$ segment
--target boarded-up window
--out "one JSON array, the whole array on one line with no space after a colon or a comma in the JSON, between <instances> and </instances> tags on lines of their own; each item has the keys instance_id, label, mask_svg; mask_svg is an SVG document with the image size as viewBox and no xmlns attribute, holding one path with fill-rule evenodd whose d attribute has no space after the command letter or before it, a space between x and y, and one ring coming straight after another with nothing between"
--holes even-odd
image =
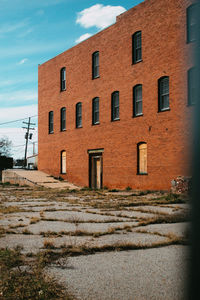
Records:
<instances>
[{"instance_id":1,"label":"boarded-up window","mask_svg":"<svg viewBox=\"0 0 200 300\"><path fill-rule=\"evenodd\" d=\"M61 151L61 173L64 174L66 173L66 151Z\"/></svg>"},{"instance_id":2,"label":"boarded-up window","mask_svg":"<svg viewBox=\"0 0 200 300\"><path fill-rule=\"evenodd\" d=\"M138 146L138 174L147 174L147 144L145 143L139 143Z\"/></svg>"}]
</instances>

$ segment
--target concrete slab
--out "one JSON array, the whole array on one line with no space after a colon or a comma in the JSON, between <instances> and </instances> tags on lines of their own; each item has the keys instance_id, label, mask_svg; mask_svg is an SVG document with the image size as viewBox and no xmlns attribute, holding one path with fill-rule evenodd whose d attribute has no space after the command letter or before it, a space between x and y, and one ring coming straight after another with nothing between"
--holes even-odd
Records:
<instances>
[{"instance_id":1,"label":"concrete slab","mask_svg":"<svg viewBox=\"0 0 200 300\"><path fill-rule=\"evenodd\" d=\"M41 171L35 170L12 169L11 169L6 170L2 171L2 182L8 182L21 185L28 185L32 186L37 185L42 186L48 188L69 189L80 189L80 187L66 181L60 181L49 175Z\"/></svg>"},{"instance_id":2,"label":"concrete slab","mask_svg":"<svg viewBox=\"0 0 200 300\"><path fill-rule=\"evenodd\" d=\"M51 267L46 270L60 282L67 286L69 291L73 293L77 299L86 300L160 300L182 300L186 299L186 289L187 285L184 283L188 281L187 270L187 266L186 262L189 258L188 248L185 246L168 246L170 247L132 251L114 252L68 258L66 262L66 268Z\"/></svg>"}]
</instances>

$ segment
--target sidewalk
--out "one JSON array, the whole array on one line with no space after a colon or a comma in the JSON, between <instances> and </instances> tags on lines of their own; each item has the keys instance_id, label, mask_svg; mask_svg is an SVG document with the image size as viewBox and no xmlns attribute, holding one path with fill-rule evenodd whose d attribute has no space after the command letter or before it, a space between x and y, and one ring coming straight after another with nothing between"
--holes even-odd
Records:
<instances>
[{"instance_id":1,"label":"sidewalk","mask_svg":"<svg viewBox=\"0 0 200 300\"><path fill-rule=\"evenodd\" d=\"M28 185L32 186L37 185L49 188L70 189L79 189L79 187L73 184L66 181L60 181L49 175L41 171L35 170L12 169L11 169L7 169L9 170L4 170L2 174L2 182L8 182L21 185Z\"/></svg>"}]
</instances>

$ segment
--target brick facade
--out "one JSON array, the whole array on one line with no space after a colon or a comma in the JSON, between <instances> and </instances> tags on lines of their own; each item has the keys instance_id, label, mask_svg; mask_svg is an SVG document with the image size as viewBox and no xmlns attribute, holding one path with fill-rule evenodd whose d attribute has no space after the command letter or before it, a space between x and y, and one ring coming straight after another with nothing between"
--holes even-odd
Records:
<instances>
[{"instance_id":1,"label":"brick facade","mask_svg":"<svg viewBox=\"0 0 200 300\"><path fill-rule=\"evenodd\" d=\"M110 188L125 188L129 186L135 189L167 190L171 188L171 181L179 176L190 176L190 161L191 117L193 106L188 106L187 91L187 71L192 65L192 61L188 59L192 44L187 44L186 31L186 9L192 2L188 0L147 0L117 17L116 23L63 53L39 66L38 90L39 114L39 146L38 169L55 176L61 176L65 179L80 186L89 186L89 160L88 149L103 149L102 155L103 161L103 186ZM170 110L158 112L158 79L163 76L169 76L169 104ZM141 142L147 143L147 175L137 175L137 145ZM133 117L133 87L138 84L142 84L143 102L143 116ZM132 35L138 31L142 31L142 61L132 65ZM111 122L111 94L115 91L119 91L120 120ZM99 125L92 125L92 101L94 97L99 97ZM92 55L95 51L99 51L99 78L92 79ZM76 128L75 110L77 102L82 102L82 128ZM66 131L60 131L60 111L61 107L66 107ZM60 91L60 71L64 66L66 70L66 91ZM54 132L49 135L48 119L50 110L54 112ZM66 153L66 174L60 174L61 168L61 153L64 149Z\"/></svg>"}]
</instances>

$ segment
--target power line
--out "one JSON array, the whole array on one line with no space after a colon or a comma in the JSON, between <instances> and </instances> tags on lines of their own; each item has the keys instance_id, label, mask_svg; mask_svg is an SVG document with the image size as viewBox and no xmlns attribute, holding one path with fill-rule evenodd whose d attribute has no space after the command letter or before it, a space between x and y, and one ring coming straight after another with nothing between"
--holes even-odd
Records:
<instances>
[{"instance_id":1,"label":"power line","mask_svg":"<svg viewBox=\"0 0 200 300\"><path fill-rule=\"evenodd\" d=\"M23 146L24 148L25 144L21 145L12 146L12 148L17 147L22 147Z\"/></svg>"},{"instance_id":2,"label":"power line","mask_svg":"<svg viewBox=\"0 0 200 300\"><path fill-rule=\"evenodd\" d=\"M0 123L0 125L3 125L16 122L28 119L30 117L28 117L24 118L15 120L2 123ZM39 116L37 115L33 115L35 116L31 116L31 118Z\"/></svg>"}]
</instances>

